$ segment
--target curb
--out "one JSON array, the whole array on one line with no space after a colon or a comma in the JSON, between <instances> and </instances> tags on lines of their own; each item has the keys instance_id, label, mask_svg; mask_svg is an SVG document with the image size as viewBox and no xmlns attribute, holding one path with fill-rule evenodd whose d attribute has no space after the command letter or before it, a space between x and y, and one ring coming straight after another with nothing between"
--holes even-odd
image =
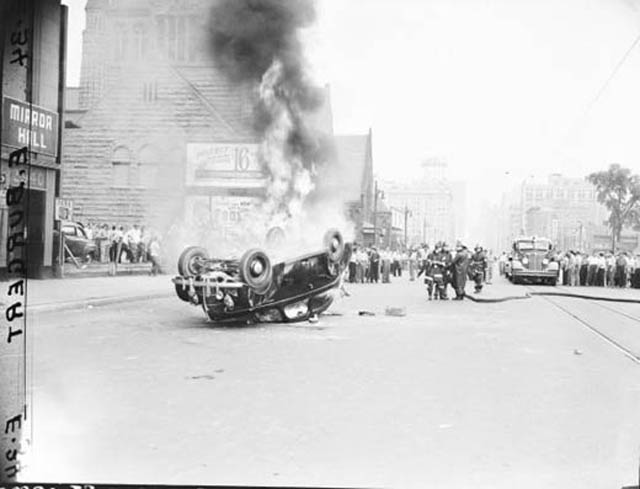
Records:
<instances>
[{"instance_id":1,"label":"curb","mask_svg":"<svg viewBox=\"0 0 640 489\"><path fill-rule=\"evenodd\" d=\"M29 305L27 304L28 311L35 312L48 312L70 310L85 309L89 307L96 307L109 305L119 303L126 303L157 299L170 297L174 295L173 291L169 292L161 292L153 294L149 294L134 296L119 296L113 297L91 298L74 301Z\"/></svg>"},{"instance_id":2,"label":"curb","mask_svg":"<svg viewBox=\"0 0 640 489\"><path fill-rule=\"evenodd\" d=\"M115 276L113 277L131 276L150 275L149 270L130 269L132 270L121 270L117 271L115 275L110 275L108 271L104 270L86 270L70 272L65 272L63 279L89 278L104 277L108 277Z\"/></svg>"}]
</instances>

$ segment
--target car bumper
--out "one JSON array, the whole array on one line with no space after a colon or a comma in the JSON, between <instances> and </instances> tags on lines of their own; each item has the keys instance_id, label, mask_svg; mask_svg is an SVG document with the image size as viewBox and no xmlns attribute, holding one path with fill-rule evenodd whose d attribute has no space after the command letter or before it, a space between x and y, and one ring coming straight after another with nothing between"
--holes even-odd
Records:
<instances>
[{"instance_id":1,"label":"car bumper","mask_svg":"<svg viewBox=\"0 0 640 489\"><path fill-rule=\"evenodd\" d=\"M529 270L519 270L515 269L511 271L511 275L515 277L536 278L558 278L558 271L556 270L535 271Z\"/></svg>"}]
</instances>

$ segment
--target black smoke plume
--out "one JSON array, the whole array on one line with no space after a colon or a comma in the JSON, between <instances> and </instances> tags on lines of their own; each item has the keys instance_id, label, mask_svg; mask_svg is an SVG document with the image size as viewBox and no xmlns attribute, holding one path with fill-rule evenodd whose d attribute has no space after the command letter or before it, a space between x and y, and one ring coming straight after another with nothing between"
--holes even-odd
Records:
<instances>
[{"instance_id":1,"label":"black smoke plume","mask_svg":"<svg viewBox=\"0 0 640 489\"><path fill-rule=\"evenodd\" d=\"M296 182L296 176L301 168L313 175L316 165L322 164L327 155L326 140L306 123L308 114L318 109L323 101L322 90L314 85L307 74L303 50L299 35L300 30L309 26L317 19L313 0L218 0L211 11L211 48L217 67L234 82L252 84L255 89L253 128L261 135L266 135L281 121L282 111L286 112L288 123L287 133L281 138L282 153L290 166L292 177L285 191L278 190L278 202L276 211L283 211L290 200L305 198ZM274 170L267 164L274 178L282 178L278 185L281 190L283 172ZM260 92L265 84L268 79L269 97Z\"/></svg>"}]
</instances>

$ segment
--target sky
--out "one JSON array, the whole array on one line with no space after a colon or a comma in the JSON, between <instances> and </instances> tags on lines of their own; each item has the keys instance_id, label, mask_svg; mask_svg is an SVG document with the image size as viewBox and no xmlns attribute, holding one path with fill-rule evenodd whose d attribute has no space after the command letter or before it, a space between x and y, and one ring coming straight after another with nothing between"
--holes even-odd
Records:
<instances>
[{"instance_id":1,"label":"sky","mask_svg":"<svg viewBox=\"0 0 640 489\"><path fill-rule=\"evenodd\" d=\"M335 133L344 134L373 132L374 170L379 177L406 181L420 174L420 163L431 156L447 160L451 178L467 180L469 205L477 201L497 202L503 189L531 175L542 178L554 171L578 178L616 162L640 172L640 138L638 134L640 111L640 43L634 48L596 102L592 102L640 32L640 0L317 0L318 21L303 34L310 69L319 84L330 84ZM70 6L68 84L78 84L85 0L64 0Z\"/></svg>"}]
</instances>

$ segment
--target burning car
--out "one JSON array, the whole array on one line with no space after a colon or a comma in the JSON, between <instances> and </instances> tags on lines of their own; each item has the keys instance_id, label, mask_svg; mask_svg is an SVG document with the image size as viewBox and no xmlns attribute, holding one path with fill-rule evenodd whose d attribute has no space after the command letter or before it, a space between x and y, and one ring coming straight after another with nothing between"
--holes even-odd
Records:
<instances>
[{"instance_id":1,"label":"burning car","mask_svg":"<svg viewBox=\"0 0 640 489\"><path fill-rule=\"evenodd\" d=\"M507 277L515 284L521 283L525 281L547 283L551 285L556 285L559 273L559 264L554 259L552 242L548 239L534 236L518 238L514 240L512 251L506 271Z\"/></svg>"},{"instance_id":2,"label":"burning car","mask_svg":"<svg viewBox=\"0 0 640 489\"><path fill-rule=\"evenodd\" d=\"M187 247L178 258L178 275L172 279L179 299L201 307L210 319L219 323L284 322L303 321L323 312L332 304L335 291L340 284L342 276L351 255L351 245L344 242L342 235L336 230L329 230L324 237L324 246L321 251L305 254L296 258L272 264L270 258L263 250L256 248L247 250L240 259L210 258L206 249L196 246Z\"/></svg>"}]
</instances>

